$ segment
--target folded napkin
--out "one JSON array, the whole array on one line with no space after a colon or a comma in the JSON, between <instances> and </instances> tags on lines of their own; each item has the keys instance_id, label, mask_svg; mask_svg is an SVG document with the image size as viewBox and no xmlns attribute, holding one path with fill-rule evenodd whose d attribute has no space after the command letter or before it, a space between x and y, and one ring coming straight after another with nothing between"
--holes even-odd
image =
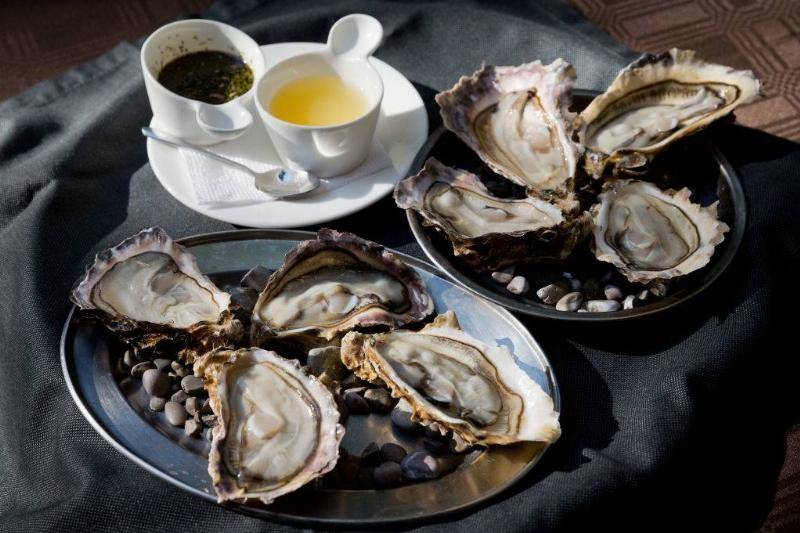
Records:
<instances>
[{"instance_id":1,"label":"folded napkin","mask_svg":"<svg viewBox=\"0 0 800 533\"><path fill-rule=\"evenodd\" d=\"M181 148L180 152L188 173L198 204L211 208L229 207L253 204L276 200L273 196L259 190L255 186L253 176L234 167L215 160L194 151ZM247 166L258 173L279 167L277 156L265 157L264 153L272 153L265 134L259 135L248 132L240 138L213 146L207 149ZM327 194L354 181L372 175L391 166L392 162L382 145L377 139L373 139L372 147L365 161L351 172L334 177L321 179L320 187L308 196ZM274 163L266 160L271 159Z\"/></svg>"}]
</instances>

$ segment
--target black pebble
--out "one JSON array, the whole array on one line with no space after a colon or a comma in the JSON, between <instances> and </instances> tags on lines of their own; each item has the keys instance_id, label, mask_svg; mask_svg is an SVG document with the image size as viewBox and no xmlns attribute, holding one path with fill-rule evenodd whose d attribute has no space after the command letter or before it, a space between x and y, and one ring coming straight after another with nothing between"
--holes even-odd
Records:
<instances>
[{"instance_id":1,"label":"black pebble","mask_svg":"<svg viewBox=\"0 0 800 533\"><path fill-rule=\"evenodd\" d=\"M403 472L401 466L395 462L386 462L374 469L373 478L376 485L380 487L391 487L399 485L403 479Z\"/></svg>"},{"instance_id":2,"label":"black pebble","mask_svg":"<svg viewBox=\"0 0 800 533\"><path fill-rule=\"evenodd\" d=\"M381 455L383 460L392 462L400 464L407 454L407 451L401 446L397 444L393 443L386 443L381 446Z\"/></svg>"},{"instance_id":3,"label":"black pebble","mask_svg":"<svg viewBox=\"0 0 800 533\"><path fill-rule=\"evenodd\" d=\"M171 360L162 358L157 359L153 360L153 362L155 366L158 370L164 370L168 368L172 362Z\"/></svg>"},{"instance_id":4,"label":"black pebble","mask_svg":"<svg viewBox=\"0 0 800 533\"><path fill-rule=\"evenodd\" d=\"M166 374L156 369L147 369L142 376L142 382L145 389L150 396L154 396L163 397L167 395L170 389L170 380Z\"/></svg>"},{"instance_id":5,"label":"black pebble","mask_svg":"<svg viewBox=\"0 0 800 533\"><path fill-rule=\"evenodd\" d=\"M391 413L391 420L393 424L401 430L410 432L417 430L417 424L411 420L411 413L395 408Z\"/></svg>"},{"instance_id":6,"label":"black pebble","mask_svg":"<svg viewBox=\"0 0 800 533\"><path fill-rule=\"evenodd\" d=\"M388 390L383 388L368 389L364 394L364 398L368 401L373 412L384 414L389 413L393 408L395 401L391 396Z\"/></svg>"},{"instance_id":7,"label":"black pebble","mask_svg":"<svg viewBox=\"0 0 800 533\"><path fill-rule=\"evenodd\" d=\"M362 465L358 473L356 481L361 488L370 488L374 487L374 477L373 475L375 468Z\"/></svg>"},{"instance_id":8,"label":"black pebble","mask_svg":"<svg viewBox=\"0 0 800 533\"><path fill-rule=\"evenodd\" d=\"M150 361L146 361L137 364L132 367L130 373L133 378L141 379L144 373L148 370L154 368L154 365Z\"/></svg>"},{"instance_id":9,"label":"black pebble","mask_svg":"<svg viewBox=\"0 0 800 533\"><path fill-rule=\"evenodd\" d=\"M439 463L435 457L428 453L423 451L415 451L406 456L401 465L404 476L409 479L413 480L434 479L440 475L440 467Z\"/></svg>"},{"instance_id":10,"label":"black pebble","mask_svg":"<svg viewBox=\"0 0 800 533\"><path fill-rule=\"evenodd\" d=\"M375 442L370 442L364 449L361 454L361 460L363 464L370 466L374 466L378 465L381 461L382 457L381 450Z\"/></svg>"},{"instance_id":11,"label":"black pebble","mask_svg":"<svg viewBox=\"0 0 800 533\"><path fill-rule=\"evenodd\" d=\"M350 414L360 415L369 414L370 410L369 403L359 394L351 391L344 395L344 401Z\"/></svg>"},{"instance_id":12,"label":"black pebble","mask_svg":"<svg viewBox=\"0 0 800 533\"><path fill-rule=\"evenodd\" d=\"M204 391L203 384L203 380L192 374L184 377L181 381L181 387L188 395L193 396L200 396Z\"/></svg>"},{"instance_id":13,"label":"black pebble","mask_svg":"<svg viewBox=\"0 0 800 533\"><path fill-rule=\"evenodd\" d=\"M183 390L179 390L173 394L170 398L170 400L175 402L182 403L186 402L188 396Z\"/></svg>"},{"instance_id":14,"label":"black pebble","mask_svg":"<svg viewBox=\"0 0 800 533\"><path fill-rule=\"evenodd\" d=\"M258 291L248 288L241 288L237 287L230 290L231 301L245 310L249 312L252 312L258 297Z\"/></svg>"},{"instance_id":15,"label":"black pebble","mask_svg":"<svg viewBox=\"0 0 800 533\"><path fill-rule=\"evenodd\" d=\"M423 433L427 438L435 440L444 440L446 437L439 432L438 430L434 429L429 426L423 426Z\"/></svg>"},{"instance_id":16,"label":"black pebble","mask_svg":"<svg viewBox=\"0 0 800 533\"><path fill-rule=\"evenodd\" d=\"M204 399L201 409L201 413L202 415L213 414L213 411L210 404L210 400L206 399L205 401Z\"/></svg>"},{"instance_id":17,"label":"black pebble","mask_svg":"<svg viewBox=\"0 0 800 533\"><path fill-rule=\"evenodd\" d=\"M450 452L448 442L437 439L431 439L427 438L423 440L423 445L426 450L434 454L438 455Z\"/></svg>"},{"instance_id":18,"label":"black pebble","mask_svg":"<svg viewBox=\"0 0 800 533\"><path fill-rule=\"evenodd\" d=\"M366 382L365 382L359 378L354 374L350 374L344 378L341 383L342 388L345 389L356 387L366 386Z\"/></svg>"},{"instance_id":19,"label":"black pebble","mask_svg":"<svg viewBox=\"0 0 800 533\"><path fill-rule=\"evenodd\" d=\"M353 483L357 479L360 469L360 463L358 458L347 456L343 457L340 457L336 467L339 472L339 476L342 481L346 483Z\"/></svg>"}]
</instances>

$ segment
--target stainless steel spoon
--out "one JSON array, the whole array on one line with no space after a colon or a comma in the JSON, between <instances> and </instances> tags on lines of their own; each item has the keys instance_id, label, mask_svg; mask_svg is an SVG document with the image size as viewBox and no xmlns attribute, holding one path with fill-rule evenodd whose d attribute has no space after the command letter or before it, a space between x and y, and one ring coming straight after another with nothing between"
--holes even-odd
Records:
<instances>
[{"instance_id":1,"label":"stainless steel spoon","mask_svg":"<svg viewBox=\"0 0 800 533\"><path fill-rule=\"evenodd\" d=\"M147 137L172 146L189 149L226 164L237 168L253 176L256 188L278 199L286 199L311 192L320 186L319 178L303 171L283 168L278 168L263 172L257 172L242 164L203 148L186 142L177 138L149 127L142 127L142 134Z\"/></svg>"}]
</instances>

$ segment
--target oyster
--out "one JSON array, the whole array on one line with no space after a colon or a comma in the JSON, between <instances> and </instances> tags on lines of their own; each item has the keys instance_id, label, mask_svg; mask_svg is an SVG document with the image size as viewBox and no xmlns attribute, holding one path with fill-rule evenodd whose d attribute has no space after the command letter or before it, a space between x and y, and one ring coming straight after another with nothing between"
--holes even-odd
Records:
<instances>
[{"instance_id":1,"label":"oyster","mask_svg":"<svg viewBox=\"0 0 800 533\"><path fill-rule=\"evenodd\" d=\"M242 336L243 327L229 309L230 295L216 287L198 268L195 257L183 247L177 244L160 227L151 227L98 254L94 262L72 290L71 299L81 309L100 318L105 325L138 350L150 349L162 342L171 342L185 347L183 355L191 360L197 352L228 345Z\"/></svg>"},{"instance_id":2,"label":"oyster","mask_svg":"<svg viewBox=\"0 0 800 533\"><path fill-rule=\"evenodd\" d=\"M751 71L745 71L703 61L695 57L695 51L673 49L657 55L646 54L621 71L610 87L593 101L580 115L583 123L578 136L586 148L585 166L588 173L596 177L601 177L608 165L614 166L614 173L642 173L650 160L676 140L696 132L718 119L730 113L738 106L752 101L761 94L761 84Z\"/></svg>"},{"instance_id":3,"label":"oyster","mask_svg":"<svg viewBox=\"0 0 800 533\"><path fill-rule=\"evenodd\" d=\"M255 348L248 348L235 351L220 350L212 352L195 362L195 374L204 378L212 409L219 422L213 429L208 470L220 501L257 498L267 505L278 497L293 491L333 469L338 459L338 450L344 431L333 396L317 379L304 373L297 360L284 359L273 352Z\"/></svg>"},{"instance_id":4,"label":"oyster","mask_svg":"<svg viewBox=\"0 0 800 533\"><path fill-rule=\"evenodd\" d=\"M577 216L566 214L556 205L538 198L508 199L494 197L475 174L445 165L430 157L420 173L406 178L396 185L394 197L398 206L405 209L413 209L421 215L423 223L443 233L452 242L454 253L475 268L495 270L512 263L552 259L563 260L589 232L588 213Z\"/></svg>"},{"instance_id":5,"label":"oyster","mask_svg":"<svg viewBox=\"0 0 800 533\"><path fill-rule=\"evenodd\" d=\"M360 378L370 381L382 380L391 391L393 396L404 400L410 407L413 420L446 434L451 430L458 450L474 445L506 444L521 441L554 442L560 435L558 416L551 399L516 363L508 350L499 346L489 346L467 335L460 327L454 314L449 311L418 332L402 330L379 334L348 333L343 340L341 353L343 362Z\"/></svg>"},{"instance_id":6,"label":"oyster","mask_svg":"<svg viewBox=\"0 0 800 533\"><path fill-rule=\"evenodd\" d=\"M492 170L544 198L557 199L566 210L576 209L577 205L570 193L573 188L580 147L572 139L575 116L568 111L575 78L575 69L561 58L548 65L536 61L518 66L486 66L469 76L462 77L452 89L435 95L445 125L471 147Z\"/></svg>"},{"instance_id":7,"label":"oyster","mask_svg":"<svg viewBox=\"0 0 800 533\"><path fill-rule=\"evenodd\" d=\"M594 253L600 261L611 263L632 282L652 282L656 280L666 280L687 274L705 266L713 255L715 246L723 241L725 232L729 230L728 226L717 218L717 202L705 208L690 201L691 191L687 188L676 191L663 191L651 183L633 180L614 180L607 184L604 191L599 196L599 203L592 207L594 243Z\"/></svg>"},{"instance_id":8,"label":"oyster","mask_svg":"<svg viewBox=\"0 0 800 533\"><path fill-rule=\"evenodd\" d=\"M362 239L352 234L321 228L316 239L305 241L286 254L283 265L272 274L267 285L260 294L252 316L251 340L255 344L289 338L304 344L315 344L322 340L329 341L356 327L382 326L397 327L423 319L433 311L433 302L424 284L416 272L378 244Z\"/></svg>"}]
</instances>

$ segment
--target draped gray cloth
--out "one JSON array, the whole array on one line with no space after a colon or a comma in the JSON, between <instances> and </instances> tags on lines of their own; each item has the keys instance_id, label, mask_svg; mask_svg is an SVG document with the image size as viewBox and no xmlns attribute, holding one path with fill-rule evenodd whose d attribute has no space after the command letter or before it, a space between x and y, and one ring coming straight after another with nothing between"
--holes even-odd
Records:
<instances>
[{"instance_id":1,"label":"draped gray cloth","mask_svg":"<svg viewBox=\"0 0 800 533\"><path fill-rule=\"evenodd\" d=\"M487 505L420 528L445 530L654 529L690 526L742 531L756 527L768 508L781 458L783 429L796 415L797 398L790 393L796 355L793 331L797 295L800 154L795 144L737 126L720 126L710 133L739 170L749 203L749 222L744 244L730 270L702 296L675 311L629 324L594 326L525 320L552 360L563 395L563 436L528 477ZM285 526L242 516L184 493L129 462L96 434L71 401L59 367L58 338L69 308L68 291L92 254L147 226L159 224L175 237L232 228L186 209L161 188L150 169L139 128L151 119L140 70L137 44L123 43L98 59L0 104L0 289L2 296L0 379L0 531L216 531L289 530ZM432 128L440 123L431 96L482 63L514 64L539 58L547 62L562 56L577 67L579 88L603 89L632 55L563 3L326 2L220 3L203 16L237 24L260 42L323 41L331 24L342 15L359 11L375 15L384 25L387 40L376 54L415 82L428 105ZM327 224L420 256L401 211L388 198L356 215Z\"/></svg>"}]
</instances>

